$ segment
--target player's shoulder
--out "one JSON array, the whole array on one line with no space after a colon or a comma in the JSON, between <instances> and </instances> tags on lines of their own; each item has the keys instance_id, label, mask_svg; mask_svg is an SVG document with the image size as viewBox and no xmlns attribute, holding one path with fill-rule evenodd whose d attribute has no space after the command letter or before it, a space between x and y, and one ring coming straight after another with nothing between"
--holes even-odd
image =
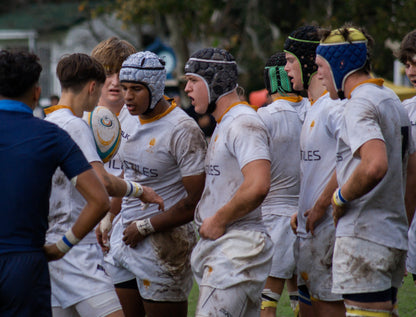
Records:
<instances>
[{"instance_id":1,"label":"player's shoulder","mask_svg":"<svg viewBox=\"0 0 416 317\"><path fill-rule=\"evenodd\" d=\"M198 127L198 125L196 121L190 116L180 107L176 106L166 117L166 121L172 130L181 129L185 127L191 128Z\"/></svg>"},{"instance_id":2,"label":"player's shoulder","mask_svg":"<svg viewBox=\"0 0 416 317\"><path fill-rule=\"evenodd\" d=\"M408 99L403 100L402 103L405 108L409 111L410 110L416 110L416 96L413 97Z\"/></svg>"},{"instance_id":3,"label":"player's shoulder","mask_svg":"<svg viewBox=\"0 0 416 317\"><path fill-rule=\"evenodd\" d=\"M277 99L270 104L266 106L259 108L257 112L261 115L261 114L265 113L272 114L277 114L283 112L291 112L296 113L296 111L289 101L282 99Z\"/></svg>"}]
</instances>

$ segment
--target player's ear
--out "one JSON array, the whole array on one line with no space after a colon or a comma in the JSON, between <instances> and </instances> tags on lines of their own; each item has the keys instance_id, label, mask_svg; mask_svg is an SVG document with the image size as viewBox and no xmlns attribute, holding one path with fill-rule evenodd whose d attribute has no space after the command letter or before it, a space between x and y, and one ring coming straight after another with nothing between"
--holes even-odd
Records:
<instances>
[{"instance_id":1,"label":"player's ear","mask_svg":"<svg viewBox=\"0 0 416 317\"><path fill-rule=\"evenodd\" d=\"M91 96L95 91L97 88L96 81L93 80L89 82L88 87L88 91Z\"/></svg>"},{"instance_id":2,"label":"player's ear","mask_svg":"<svg viewBox=\"0 0 416 317\"><path fill-rule=\"evenodd\" d=\"M35 104L37 104L40 98L41 94L41 87L38 85L36 85L34 91L34 100Z\"/></svg>"}]
</instances>

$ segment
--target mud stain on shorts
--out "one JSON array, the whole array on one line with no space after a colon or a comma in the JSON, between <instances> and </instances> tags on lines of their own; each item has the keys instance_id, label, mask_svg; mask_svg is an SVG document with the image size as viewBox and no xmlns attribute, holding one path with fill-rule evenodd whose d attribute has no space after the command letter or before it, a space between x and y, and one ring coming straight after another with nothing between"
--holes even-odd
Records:
<instances>
[{"instance_id":1,"label":"mud stain on shorts","mask_svg":"<svg viewBox=\"0 0 416 317\"><path fill-rule=\"evenodd\" d=\"M196 244L196 235L194 230L192 224L188 224L163 232L156 233L151 235L150 238L151 243L159 259L159 263L173 276L186 272L190 267L190 258L193 248Z\"/></svg>"}]
</instances>

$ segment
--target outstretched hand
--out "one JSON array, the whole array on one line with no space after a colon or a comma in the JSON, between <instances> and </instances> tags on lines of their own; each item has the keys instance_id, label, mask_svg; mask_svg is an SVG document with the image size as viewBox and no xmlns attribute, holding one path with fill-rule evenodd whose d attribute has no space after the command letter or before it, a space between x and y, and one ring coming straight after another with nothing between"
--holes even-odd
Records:
<instances>
[{"instance_id":1,"label":"outstretched hand","mask_svg":"<svg viewBox=\"0 0 416 317\"><path fill-rule=\"evenodd\" d=\"M158 204L159 206L159 210L162 211L164 210L164 202L162 198L151 188L147 186L142 186L143 190L143 194L140 196L140 200L145 203L151 203Z\"/></svg>"}]
</instances>

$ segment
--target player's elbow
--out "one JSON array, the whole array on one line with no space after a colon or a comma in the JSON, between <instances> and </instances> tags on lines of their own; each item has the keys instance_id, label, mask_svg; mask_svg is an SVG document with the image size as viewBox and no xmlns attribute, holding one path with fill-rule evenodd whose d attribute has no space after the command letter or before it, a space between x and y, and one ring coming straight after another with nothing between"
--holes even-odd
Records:
<instances>
[{"instance_id":1,"label":"player's elbow","mask_svg":"<svg viewBox=\"0 0 416 317\"><path fill-rule=\"evenodd\" d=\"M256 187L256 196L257 196L259 201L262 202L266 197L270 189L270 182L268 181L264 181L257 185Z\"/></svg>"},{"instance_id":2,"label":"player's elbow","mask_svg":"<svg viewBox=\"0 0 416 317\"><path fill-rule=\"evenodd\" d=\"M370 165L367 169L366 173L368 178L374 183L378 183L383 179L386 174L388 169L388 165L387 161L380 161Z\"/></svg>"},{"instance_id":3,"label":"player's elbow","mask_svg":"<svg viewBox=\"0 0 416 317\"><path fill-rule=\"evenodd\" d=\"M104 217L106 213L110 210L110 201L109 197L106 192L101 192L96 198L95 196L94 203L95 209L97 212L98 213Z\"/></svg>"}]
</instances>

